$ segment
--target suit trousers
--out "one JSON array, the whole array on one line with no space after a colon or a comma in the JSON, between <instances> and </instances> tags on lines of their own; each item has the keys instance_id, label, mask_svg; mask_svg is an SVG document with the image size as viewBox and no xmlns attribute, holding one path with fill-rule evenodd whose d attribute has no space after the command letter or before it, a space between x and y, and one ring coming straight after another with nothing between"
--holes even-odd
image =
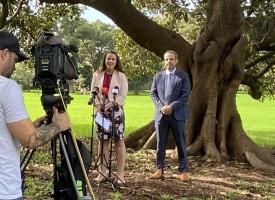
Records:
<instances>
[{"instance_id":1,"label":"suit trousers","mask_svg":"<svg viewBox=\"0 0 275 200\"><path fill-rule=\"evenodd\" d=\"M169 134L169 130L171 129L178 152L179 166L178 168L179 172L187 172L188 170L187 157L187 153L186 149L184 132L185 122L184 120L176 120L174 116L170 115L171 116L162 116L161 120L159 121L155 121L155 125L157 140L157 150L156 167L159 169L163 169L164 167L165 154L168 135Z\"/></svg>"}]
</instances>

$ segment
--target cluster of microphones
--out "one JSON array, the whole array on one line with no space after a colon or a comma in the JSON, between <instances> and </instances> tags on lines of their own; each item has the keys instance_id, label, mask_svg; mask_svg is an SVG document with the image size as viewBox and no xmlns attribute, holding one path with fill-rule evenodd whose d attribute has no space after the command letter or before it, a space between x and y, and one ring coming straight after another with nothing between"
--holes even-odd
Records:
<instances>
[{"instance_id":1,"label":"cluster of microphones","mask_svg":"<svg viewBox=\"0 0 275 200\"><path fill-rule=\"evenodd\" d=\"M91 96L88 102L88 105L92 105L94 102L94 100L97 95L98 98L99 91L99 87L94 87L92 91L91 92ZM114 102L119 91L119 87L118 86L114 86L112 90L112 91L113 96ZM109 88L103 87L102 89L103 101L105 100L104 99L108 97L109 90L107 89ZM101 104L104 106L104 102Z\"/></svg>"}]
</instances>

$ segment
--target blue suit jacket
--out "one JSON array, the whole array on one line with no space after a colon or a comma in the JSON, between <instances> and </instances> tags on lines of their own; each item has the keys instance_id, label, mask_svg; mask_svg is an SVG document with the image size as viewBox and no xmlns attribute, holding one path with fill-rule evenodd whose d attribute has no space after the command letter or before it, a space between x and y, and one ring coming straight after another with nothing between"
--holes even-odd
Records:
<instances>
[{"instance_id":1,"label":"blue suit jacket","mask_svg":"<svg viewBox=\"0 0 275 200\"><path fill-rule=\"evenodd\" d=\"M190 91L190 82L188 76L188 74L183 71L176 69L175 73L174 74L175 76L172 83L172 90L171 95L169 100L168 98L168 104L172 106L173 111L172 115L174 115L175 119L178 120L186 120L188 116L188 110L187 103ZM166 74L165 71L164 71L157 73L154 77L150 94L153 101L155 105L156 110L155 112L154 119L159 122L163 115L160 111L161 107L164 106L165 102L165 96L164 92L165 88L165 78Z\"/></svg>"}]
</instances>

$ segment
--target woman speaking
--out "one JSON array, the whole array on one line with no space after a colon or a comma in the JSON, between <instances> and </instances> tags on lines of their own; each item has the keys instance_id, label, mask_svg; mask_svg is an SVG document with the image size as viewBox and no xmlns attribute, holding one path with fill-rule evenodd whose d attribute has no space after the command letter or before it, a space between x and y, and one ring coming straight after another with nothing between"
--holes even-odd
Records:
<instances>
[{"instance_id":1,"label":"woman speaking","mask_svg":"<svg viewBox=\"0 0 275 200\"><path fill-rule=\"evenodd\" d=\"M99 156L101 157L98 170L99 172L98 176L95 179L95 181L100 182L104 180L108 175L108 170L111 170L108 165L110 157L109 143L110 139L114 140L116 156L117 166L118 171L116 175L118 179L118 184L125 183L124 173L124 169L126 157L126 150L124 140L124 133L125 125L124 112L123 108L125 97L127 96L128 88L128 82L126 76L121 67L121 63L119 58L116 52L112 51L107 51L104 55L99 69L93 74L91 86L92 91L96 91L97 93L95 101L96 114L100 113L106 119L111 122L110 127L106 128L105 124L96 123L97 130L97 134L100 141L99 144ZM112 126L114 128L112 131Z\"/></svg>"}]
</instances>

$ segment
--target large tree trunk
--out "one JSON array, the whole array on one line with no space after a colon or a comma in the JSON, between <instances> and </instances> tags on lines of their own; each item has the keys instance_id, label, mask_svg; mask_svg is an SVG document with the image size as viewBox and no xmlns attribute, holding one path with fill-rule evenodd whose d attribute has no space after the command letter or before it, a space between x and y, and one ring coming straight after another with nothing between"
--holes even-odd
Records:
<instances>
[{"instance_id":1,"label":"large tree trunk","mask_svg":"<svg viewBox=\"0 0 275 200\"><path fill-rule=\"evenodd\" d=\"M241 32L241 16L235 13L240 13L240 1L218 0L210 0L207 16L207 24L201 34L194 48L193 57L194 61L191 68L193 80L193 86L190 101L191 114L186 129L186 141L188 148L189 155L194 154L201 150L204 150L204 158L219 161L227 159L235 158L243 160L248 160L253 166L264 169L271 169L275 170L275 162L270 153L266 149L264 154L256 144L248 138L243 129L236 105L236 93L244 73L245 50L246 44Z\"/></svg>"},{"instance_id":2,"label":"large tree trunk","mask_svg":"<svg viewBox=\"0 0 275 200\"><path fill-rule=\"evenodd\" d=\"M241 120L236 107L236 95L239 85L243 78L246 42L242 35L242 20L240 7L241 5L241 0L209 0L207 6L207 21L205 26L202 30L198 39L192 48L181 36L167 29L163 28L140 13L127 0L95 0L91 1L77 0L44 0L47 2L58 3L62 2L75 3L81 3L96 8L108 16L132 38L139 44L158 55L162 57L163 53L168 49L173 49L179 53L179 67L186 69L189 68L191 72L192 90L189 101L190 111L190 117L186 126L186 140L189 155L202 154L204 159L220 162L229 159L238 159L244 161L248 161L252 166L262 169L275 171L275 160L271 150L262 148L255 144L246 134L243 129ZM152 147L155 136L150 136L149 132L153 133L153 121L131 135L126 141L127 145L136 149Z\"/></svg>"},{"instance_id":3,"label":"large tree trunk","mask_svg":"<svg viewBox=\"0 0 275 200\"><path fill-rule=\"evenodd\" d=\"M236 94L244 73L245 50L246 44L241 31L241 17L234 13L240 13L240 1L218 0L212 0L209 4L207 23L200 36L195 44L193 54L193 61L191 66L192 80L192 91L189 101L190 111L190 118L187 124L186 131L186 141L188 148L188 155L201 154L203 151L204 159L221 162L221 161L231 159L248 160L253 167L269 170L275 170L275 161L270 150L261 148L248 138L243 129L241 120L236 107Z\"/></svg>"}]
</instances>

